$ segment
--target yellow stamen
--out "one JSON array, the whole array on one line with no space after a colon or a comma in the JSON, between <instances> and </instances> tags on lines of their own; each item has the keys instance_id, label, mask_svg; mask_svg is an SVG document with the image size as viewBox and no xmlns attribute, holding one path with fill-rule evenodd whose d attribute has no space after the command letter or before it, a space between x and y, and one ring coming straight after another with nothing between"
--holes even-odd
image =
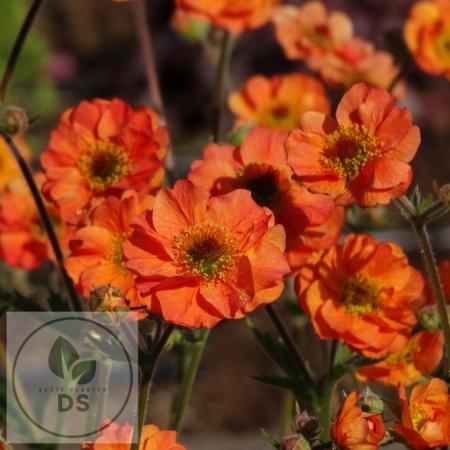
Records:
<instances>
[{"instance_id":1,"label":"yellow stamen","mask_svg":"<svg viewBox=\"0 0 450 450\"><path fill-rule=\"evenodd\" d=\"M200 276L207 281L214 281L223 280L227 272L234 266L238 252L238 245L236 239L223 227L217 224L209 223L193 225L176 235L173 241L172 247L174 254L174 262L181 274L190 274L196 276Z\"/></svg>"},{"instance_id":2,"label":"yellow stamen","mask_svg":"<svg viewBox=\"0 0 450 450\"><path fill-rule=\"evenodd\" d=\"M128 174L130 169L128 155L121 146L111 142L102 141L98 141L89 146L87 150L80 156L78 163L79 169L82 175L87 181L92 190L97 191L103 191L108 187L118 182Z\"/></svg>"},{"instance_id":3,"label":"yellow stamen","mask_svg":"<svg viewBox=\"0 0 450 450\"><path fill-rule=\"evenodd\" d=\"M326 167L332 169L338 173L340 177L344 179L347 184L357 177L368 161L381 155L378 142L369 130L364 125L355 124L350 126L340 127L327 137L321 158L321 163Z\"/></svg>"},{"instance_id":4,"label":"yellow stamen","mask_svg":"<svg viewBox=\"0 0 450 450\"><path fill-rule=\"evenodd\" d=\"M413 426L416 431L419 431L422 426L423 426L427 419L426 413L420 405L417 405L411 409L410 414L411 419Z\"/></svg>"},{"instance_id":5,"label":"yellow stamen","mask_svg":"<svg viewBox=\"0 0 450 450\"><path fill-rule=\"evenodd\" d=\"M124 235L117 234L112 237L109 243L106 259L125 271L127 271L124 260L123 245L124 240L128 237L125 233Z\"/></svg>"},{"instance_id":6,"label":"yellow stamen","mask_svg":"<svg viewBox=\"0 0 450 450\"><path fill-rule=\"evenodd\" d=\"M340 303L345 307L347 314L358 316L378 310L378 304L379 288L377 282L358 273L346 283L341 292L340 299Z\"/></svg>"}]
</instances>

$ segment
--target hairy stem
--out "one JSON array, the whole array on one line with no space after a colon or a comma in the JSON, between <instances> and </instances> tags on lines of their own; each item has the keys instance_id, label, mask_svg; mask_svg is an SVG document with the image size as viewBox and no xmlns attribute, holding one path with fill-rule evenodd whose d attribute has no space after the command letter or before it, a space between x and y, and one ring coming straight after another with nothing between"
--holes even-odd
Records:
<instances>
[{"instance_id":1,"label":"hairy stem","mask_svg":"<svg viewBox=\"0 0 450 450\"><path fill-rule=\"evenodd\" d=\"M186 373L183 383L179 398L174 421L174 427L178 434L180 433L182 428L184 416L188 405L191 394L200 364L204 349L206 345L208 337L210 333L210 329L205 328L201 330L198 341L194 343L194 346L189 366Z\"/></svg>"},{"instance_id":2,"label":"hairy stem","mask_svg":"<svg viewBox=\"0 0 450 450\"><path fill-rule=\"evenodd\" d=\"M135 443L132 443L131 450L139 450L140 441L145 418L147 413L149 397L154 373L160 356L175 326L173 324L169 324L166 328L160 339L156 343L151 352L144 361L140 362L140 366L142 370L142 376L139 390L138 403L138 417L137 426L135 430Z\"/></svg>"},{"instance_id":3,"label":"hairy stem","mask_svg":"<svg viewBox=\"0 0 450 450\"><path fill-rule=\"evenodd\" d=\"M43 2L43 0L34 0L22 25L7 61L6 67L3 74L0 85L0 102L3 102L16 65L29 32L37 15L39 9Z\"/></svg>"},{"instance_id":4,"label":"hairy stem","mask_svg":"<svg viewBox=\"0 0 450 450\"><path fill-rule=\"evenodd\" d=\"M223 29L223 38L222 36L220 55L217 70L214 92L213 108L212 115L212 136L214 142L219 142L221 135L221 125L223 108L226 92L226 86L228 74L229 63L230 63L233 46L233 39L231 34L227 31Z\"/></svg>"},{"instance_id":5,"label":"hairy stem","mask_svg":"<svg viewBox=\"0 0 450 450\"><path fill-rule=\"evenodd\" d=\"M274 306L268 303L265 308L265 309L286 346L298 368L304 380L309 386L314 387L315 385L314 381L310 373L308 368L305 363L291 335L286 328L284 323L278 312L276 310Z\"/></svg>"},{"instance_id":6,"label":"hairy stem","mask_svg":"<svg viewBox=\"0 0 450 450\"><path fill-rule=\"evenodd\" d=\"M1 134L11 152L18 164L26 182L30 190L44 227L48 236L53 252L63 280L65 284L73 305L76 310L82 310L82 308L79 297L75 289L72 281L65 270L64 261L64 257L50 217L38 188L33 177L31 170L21 154L13 139L9 135Z\"/></svg>"},{"instance_id":7,"label":"hairy stem","mask_svg":"<svg viewBox=\"0 0 450 450\"><path fill-rule=\"evenodd\" d=\"M321 433L320 437L322 441L326 442L330 441L331 435L331 411L332 401L335 383L329 380L324 387L323 392L321 396L320 403L320 413Z\"/></svg>"}]
</instances>

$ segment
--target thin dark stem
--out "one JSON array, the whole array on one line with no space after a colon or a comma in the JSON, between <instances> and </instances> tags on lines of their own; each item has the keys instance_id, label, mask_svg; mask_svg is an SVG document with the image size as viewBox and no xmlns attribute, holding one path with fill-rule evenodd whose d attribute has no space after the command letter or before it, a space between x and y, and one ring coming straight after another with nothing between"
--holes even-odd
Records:
<instances>
[{"instance_id":1,"label":"thin dark stem","mask_svg":"<svg viewBox=\"0 0 450 450\"><path fill-rule=\"evenodd\" d=\"M158 77L157 68L152 35L150 25L147 19L147 9L145 0L133 0L132 7L134 15L134 19L141 49L141 52L144 63L147 81L149 89L150 99L151 106L160 114L162 120L165 121L166 115ZM174 163L170 142L166 159L166 168L168 172L172 171Z\"/></svg>"},{"instance_id":2,"label":"thin dark stem","mask_svg":"<svg viewBox=\"0 0 450 450\"><path fill-rule=\"evenodd\" d=\"M221 134L221 124L223 108L226 92L226 86L228 74L228 69L231 57L233 46L233 39L231 34L227 30L223 30L223 34L215 84L212 117L212 136L214 142L219 142Z\"/></svg>"},{"instance_id":3,"label":"thin dark stem","mask_svg":"<svg viewBox=\"0 0 450 450\"><path fill-rule=\"evenodd\" d=\"M171 334L175 327L173 324L169 324L165 329L160 339L156 342L154 347L151 352L144 361L140 362L140 365L142 369L142 377L139 391L138 406L138 422L135 431L136 442L131 446L131 450L139 450L140 446L140 440L145 419L147 412L149 396L155 369L160 356Z\"/></svg>"},{"instance_id":4,"label":"thin dark stem","mask_svg":"<svg viewBox=\"0 0 450 450\"><path fill-rule=\"evenodd\" d=\"M269 304L265 308L274 325L281 337L296 364L299 369L306 384L312 387L316 386L310 373L308 368L305 363L296 346L292 337L286 328L281 317L273 305Z\"/></svg>"},{"instance_id":5,"label":"thin dark stem","mask_svg":"<svg viewBox=\"0 0 450 450\"><path fill-rule=\"evenodd\" d=\"M409 59L406 59L403 63L398 73L395 77L391 82L387 89L391 96L393 92L397 86L400 81L404 78L405 78L411 68L410 61Z\"/></svg>"},{"instance_id":6,"label":"thin dark stem","mask_svg":"<svg viewBox=\"0 0 450 450\"><path fill-rule=\"evenodd\" d=\"M38 187L37 187L31 171L21 154L13 139L9 135L1 134L18 164L30 190L48 237L58 266L63 280L66 286L69 295L75 309L81 311L82 308L79 297L75 289L72 281L65 270L64 261L64 256L62 251L56 234L50 217L46 208Z\"/></svg>"},{"instance_id":7,"label":"thin dark stem","mask_svg":"<svg viewBox=\"0 0 450 450\"><path fill-rule=\"evenodd\" d=\"M2 78L0 85L0 102L3 102L4 98L5 98L10 81L14 72L15 67L28 34L32 26L39 9L43 2L43 0L34 0L23 23L10 54Z\"/></svg>"}]
</instances>

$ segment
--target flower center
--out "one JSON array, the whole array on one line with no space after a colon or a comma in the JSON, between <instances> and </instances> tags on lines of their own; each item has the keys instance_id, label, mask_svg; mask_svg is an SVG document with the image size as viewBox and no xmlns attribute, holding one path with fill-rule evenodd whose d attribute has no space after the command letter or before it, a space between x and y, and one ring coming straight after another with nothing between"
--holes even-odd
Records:
<instances>
[{"instance_id":1,"label":"flower center","mask_svg":"<svg viewBox=\"0 0 450 450\"><path fill-rule=\"evenodd\" d=\"M386 359L387 362L398 363L403 363L408 364L414 361L414 358L415 342L413 338L408 344L407 346L402 352L389 355Z\"/></svg>"},{"instance_id":2,"label":"flower center","mask_svg":"<svg viewBox=\"0 0 450 450\"><path fill-rule=\"evenodd\" d=\"M423 426L427 419L426 413L420 405L416 405L418 406L413 407L410 412L410 415L414 430L419 431L422 426Z\"/></svg>"},{"instance_id":3,"label":"flower center","mask_svg":"<svg viewBox=\"0 0 450 450\"><path fill-rule=\"evenodd\" d=\"M128 271L125 265L124 259L123 246L123 241L128 237L125 233L124 235L114 235L112 239L110 240L108 248L108 252L106 258L109 261L124 271Z\"/></svg>"},{"instance_id":4,"label":"flower center","mask_svg":"<svg viewBox=\"0 0 450 450\"><path fill-rule=\"evenodd\" d=\"M270 165L262 163L253 163L244 167L238 177L239 186L250 191L253 199L259 206L274 209L279 205L281 196L289 189L290 181L289 177L284 173Z\"/></svg>"},{"instance_id":5,"label":"flower center","mask_svg":"<svg viewBox=\"0 0 450 450\"><path fill-rule=\"evenodd\" d=\"M272 101L261 113L260 122L261 124L270 128L274 128L291 129L296 127L299 119L291 106L285 103L278 101Z\"/></svg>"},{"instance_id":6,"label":"flower center","mask_svg":"<svg viewBox=\"0 0 450 450\"><path fill-rule=\"evenodd\" d=\"M374 280L367 278L360 274L357 274L346 283L343 288L340 295L340 302L345 308L347 313L351 315L358 316L378 310L378 299L379 289L378 285Z\"/></svg>"},{"instance_id":7,"label":"flower center","mask_svg":"<svg viewBox=\"0 0 450 450\"><path fill-rule=\"evenodd\" d=\"M128 155L121 146L111 142L101 141L97 141L88 148L80 157L78 163L79 168L82 175L87 181L92 190L97 191L102 191L111 185L118 182L130 172Z\"/></svg>"},{"instance_id":8,"label":"flower center","mask_svg":"<svg viewBox=\"0 0 450 450\"><path fill-rule=\"evenodd\" d=\"M192 225L175 236L172 246L174 254L174 261L181 274L189 274L199 276L208 281L214 281L223 280L227 272L234 266L238 252L238 245L236 239L223 227L217 224L208 223Z\"/></svg>"},{"instance_id":9,"label":"flower center","mask_svg":"<svg viewBox=\"0 0 450 450\"><path fill-rule=\"evenodd\" d=\"M438 36L436 40L436 50L439 57L443 60L447 62L450 62L450 29L444 29Z\"/></svg>"},{"instance_id":10,"label":"flower center","mask_svg":"<svg viewBox=\"0 0 450 450\"><path fill-rule=\"evenodd\" d=\"M358 176L368 161L379 156L380 152L379 145L375 138L365 126L356 124L350 126L340 127L327 137L322 156L321 161L323 165L335 171L344 179L347 184L351 182L354 178Z\"/></svg>"}]
</instances>

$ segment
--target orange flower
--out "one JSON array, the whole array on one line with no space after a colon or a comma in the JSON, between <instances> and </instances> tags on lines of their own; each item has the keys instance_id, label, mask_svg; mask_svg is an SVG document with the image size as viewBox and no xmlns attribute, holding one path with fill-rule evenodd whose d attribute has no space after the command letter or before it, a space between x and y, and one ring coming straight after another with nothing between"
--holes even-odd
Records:
<instances>
[{"instance_id":1,"label":"orange flower","mask_svg":"<svg viewBox=\"0 0 450 450\"><path fill-rule=\"evenodd\" d=\"M365 413L357 404L361 394L353 390L345 399L332 426L332 435L336 443L341 450L377 450L385 435L385 427L381 414Z\"/></svg>"},{"instance_id":2,"label":"orange flower","mask_svg":"<svg viewBox=\"0 0 450 450\"><path fill-rule=\"evenodd\" d=\"M162 313L163 317L170 322L193 327L211 327L224 318L239 318L259 306L277 300L283 289L283 277L290 271L283 254L285 243L284 229L279 225L274 225L271 214L253 201L249 192L244 190L237 190L225 195L212 198L208 191L183 179L176 183L174 189L163 189L157 194L153 211L149 211L134 220L134 234L124 245L127 267L137 273L137 285L148 307L155 313Z\"/></svg>"},{"instance_id":3,"label":"orange flower","mask_svg":"<svg viewBox=\"0 0 450 450\"><path fill-rule=\"evenodd\" d=\"M301 122L301 129L293 131L286 142L288 160L297 176L312 191L332 195L340 205L355 203L365 207L388 203L392 197L398 197L408 189L412 178L412 170L409 163L414 156L420 143L420 132L417 126L413 126L410 112L406 109L400 109L395 106L395 101L388 92L359 83L353 86L342 98L337 109L336 116L337 120L322 113L312 112L305 113Z\"/></svg>"},{"instance_id":4,"label":"orange flower","mask_svg":"<svg viewBox=\"0 0 450 450\"><path fill-rule=\"evenodd\" d=\"M94 443L83 443L81 447L84 450L130 450L131 444L133 430L131 426L127 424L120 426L112 422L106 429L104 429ZM186 450L185 447L176 442L176 431L171 431L161 430L155 425L148 424L143 426L139 450Z\"/></svg>"},{"instance_id":5,"label":"orange flower","mask_svg":"<svg viewBox=\"0 0 450 450\"><path fill-rule=\"evenodd\" d=\"M442 74L450 79L450 0L432 0L428 1L418 1L413 5L408 19L405 24L404 33L405 40L417 63L423 70L431 74L437 75Z\"/></svg>"},{"instance_id":6,"label":"orange flower","mask_svg":"<svg viewBox=\"0 0 450 450\"><path fill-rule=\"evenodd\" d=\"M278 75L271 78L260 76L255 76L249 79L240 90L229 97L229 104L231 111L239 117L239 123L245 123L253 121L262 126L273 128L293 129L299 126L301 116L307 111L316 111L328 113L330 108L323 86L319 81L308 75L298 73L294 74Z\"/></svg>"},{"instance_id":7,"label":"orange flower","mask_svg":"<svg viewBox=\"0 0 450 450\"><path fill-rule=\"evenodd\" d=\"M275 7L279 4L280 0L183 0L176 0L176 5L187 12L197 14L204 17L210 21L213 25L222 27L233 33L238 33L257 28L268 22Z\"/></svg>"},{"instance_id":8,"label":"orange flower","mask_svg":"<svg viewBox=\"0 0 450 450\"><path fill-rule=\"evenodd\" d=\"M71 252L66 261L66 269L74 281L78 289L86 298L95 287L109 284L119 289L132 306L137 306L141 305L140 296L135 287L135 276L125 266L122 247L123 241L131 235L132 231L130 223L133 218L144 211L152 208L154 199L152 196L146 196L140 200L134 192L126 192L121 200L115 197L107 197L105 201L96 208L92 214L90 224L78 230L71 239L69 244Z\"/></svg>"},{"instance_id":9,"label":"orange flower","mask_svg":"<svg viewBox=\"0 0 450 450\"><path fill-rule=\"evenodd\" d=\"M405 388L401 385L399 388L399 396L402 403L402 411L401 424L394 424L393 431L403 439L408 445L414 449L419 449L434 448L450 444L450 398L447 385L443 380L437 378L433 378L425 383L417 385L412 389L409 404L406 397Z\"/></svg>"},{"instance_id":10,"label":"orange flower","mask_svg":"<svg viewBox=\"0 0 450 450\"><path fill-rule=\"evenodd\" d=\"M366 366L360 367L357 371L357 375L360 380L367 382L372 382L376 381L395 386L402 384L408 385L419 381L422 377L430 375L438 366L442 358L444 343L442 333L438 332L420 332L413 336L404 350L398 353L391 354L382 361Z\"/></svg>"},{"instance_id":11,"label":"orange flower","mask_svg":"<svg viewBox=\"0 0 450 450\"><path fill-rule=\"evenodd\" d=\"M0 196L0 258L12 266L29 270L35 269L45 262L53 258L53 253L40 217L28 187L23 178L21 177L10 182ZM71 230L62 226L58 210L51 205L46 205L63 248L65 249ZM42 173L37 173L34 178L39 186L43 183L44 177Z\"/></svg>"},{"instance_id":12,"label":"orange flower","mask_svg":"<svg viewBox=\"0 0 450 450\"><path fill-rule=\"evenodd\" d=\"M118 196L127 189L139 190L144 189L148 190L153 177L160 177L161 161L165 154L167 141L166 129L158 125L159 118L156 113L145 108L133 110L118 98L111 101L97 99L92 101L83 101L74 109L70 109L63 114L58 128L53 132L49 145L41 157L41 162L47 176L47 180L43 188L44 194L61 209L61 215L66 222L76 224L84 221L87 215L98 199L110 195Z\"/></svg>"},{"instance_id":13,"label":"orange flower","mask_svg":"<svg viewBox=\"0 0 450 450\"><path fill-rule=\"evenodd\" d=\"M276 9L272 19L275 28L276 38L283 48L288 58L306 60L322 58L349 40L353 38L353 26L351 21L348 16L340 12L336 12L328 13L323 3L319 1L309 1L300 7L289 5L282 6Z\"/></svg>"},{"instance_id":14,"label":"orange flower","mask_svg":"<svg viewBox=\"0 0 450 450\"><path fill-rule=\"evenodd\" d=\"M379 242L369 235L347 235L343 245L337 245L327 251L313 254L301 270L296 282L296 289L302 309L311 317L316 333L323 339L341 339L354 349L369 357L379 358L388 353L400 352L405 349L411 334L411 330L417 321L414 314L415 303L422 293L424 282L422 275L411 266L400 247L393 242Z\"/></svg>"},{"instance_id":15,"label":"orange flower","mask_svg":"<svg viewBox=\"0 0 450 450\"><path fill-rule=\"evenodd\" d=\"M328 196L310 193L305 187L294 181L292 177L293 173L286 160L284 144L288 134L284 131L259 128L253 128L246 137L241 147L237 147L214 144L210 144L205 148L204 159L195 161L192 165L191 171L188 177L190 181L209 190L214 195L224 194L236 189L246 189L250 191L254 200L261 206L270 208L274 214L276 222L284 226L287 237L287 247L296 246L307 227L319 226L329 219L335 208L332 198Z\"/></svg>"},{"instance_id":16,"label":"orange flower","mask_svg":"<svg viewBox=\"0 0 450 450\"><path fill-rule=\"evenodd\" d=\"M10 181L12 181L22 176L22 173L15 159L12 155L4 139L0 137L0 191L3 191ZM22 155L28 162L31 156L30 151L27 146L24 140L21 136L16 136L14 140Z\"/></svg>"}]
</instances>

